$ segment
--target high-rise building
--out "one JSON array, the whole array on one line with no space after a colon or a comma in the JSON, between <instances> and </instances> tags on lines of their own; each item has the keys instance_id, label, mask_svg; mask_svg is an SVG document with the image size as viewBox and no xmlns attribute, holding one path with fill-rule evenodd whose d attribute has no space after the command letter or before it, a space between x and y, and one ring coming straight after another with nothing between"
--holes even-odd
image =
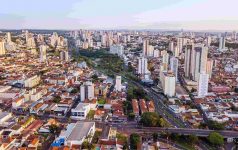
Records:
<instances>
[{"instance_id":1,"label":"high-rise building","mask_svg":"<svg viewBox=\"0 0 238 150\"><path fill-rule=\"evenodd\" d=\"M219 41L219 51L224 51L228 48L225 47L226 41L226 36L224 35L225 36L220 36Z\"/></svg>"},{"instance_id":2,"label":"high-rise building","mask_svg":"<svg viewBox=\"0 0 238 150\"><path fill-rule=\"evenodd\" d=\"M199 75L199 73L204 72L206 72L207 58L208 52L208 48L203 46L197 46L199 47L195 47L195 55L194 59L195 63L194 70L191 71L193 71L192 74L193 77L192 78L193 80L198 81Z\"/></svg>"},{"instance_id":3,"label":"high-rise building","mask_svg":"<svg viewBox=\"0 0 238 150\"><path fill-rule=\"evenodd\" d=\"M199 76L198 91L197 89L198 93L198 97L205 97L207 95L208 91L208 87L209 75L204 72L202 72L202 74L201 72Z\"/></svg>"},{"instance_id":4,"label":"high-rise building","mask_svg":"<svg viewBox=\"0 0 238 150\"><path fill-rule=\"evenodd\" d=\"M7 32L7 43L8 43L12 42L11 37L11 33L9 32Z\"/></svg>"},{"instance_id":5,"label":"high-rise building","mask_svg":"<svg viewBox=\"0 0 238 150\"><path fill-rule=\"evenodd\" d=\"M179 53L181 53L183 48L183 38L179 38L181 37L177 38L177 46L179 50Z\"/></svg>"},{"instance_id":6,"label":"high-rise building","mask_svg":"<svg viewBox=\"0 0 238 150\"><path fill-rule=\"evenodd\" d=\"M174 42L172 41L169 42L169 46L168 50L173 52L174 50Z\"/></svg>"},{"instance_id":7,"label":"high-rise building","mask_svg":"<svg viewBox=\"0 0 238 150\"><path fill-rule=\"evenodd\" d=\"M206 44L209 48L211 44L211 36L208 36L207 39Z\"/></svg>"},{"instance_id":8,"label":"high-rise building","mask_svg":"<svg viewBox=\"0 0 238 150\"><path fill-rule=\"evenodd\" d=\"M143 75L150 73L149 72L147 67L148 67L147 57L146 59L143 55L142 57L139 57L138 60L138 74Z\"/></svg>"},{"instance_id":9,"label":"high-rise building","mask_svg":"<svg viewBox=\"0 0 238 150\"><path fill-rule=\"evenodd\" d=\"M0 41L0 55L5 55L6 54L5 43L4 41Z\"/></svg>"},{"instance_id":10,"label":"high-rise building","mask_svg":"<svg viewBox=\"0 0 238 150\"><path fill-rule=\"evenodd\" d=\"M208 53L208 47L204 47L203 45L196 45L194 48L194 44L190 44L192 45L187 45L185 49L185 64L184 68L185 72L185 77L186 77L195 81L198 81L200 71L201 72L206 72L207 57Z\"/></svg>"},{"instance_id":11,"label":"high-rise building","mask_svg":"<svg viewBox=\"0 0 238 150\"><path fill-rule=\"evenodd\" d=\"M174 74L171 72L164 72L160 74L162 75L161 76L160 79L164 94L170 97L171 97L175 96L175 92L176 80Z\"/></svg>"},{"instance_id":12,"label":"high-rise building","mask_svg":"<svg viewBox=\"0 0 238 150\"><path fill-rule=\"evenodd\" d=\"M121 76L116 76L115 89L117 91L121 92L122 89L121 84Z\"/></svg>"},{"instance_id":13,"label":"high-rise building","mask_svg":"<svg viewBox=\"0 0 238 150\"><path fill-rule=\"evenodd\" d=\"M209 76L210 79L212 75L213 66L213 62L215 62L211 59L208 59L207 61L206 72Z\"/></svg>"},{"instance_id":14,"label":"high-rise building","mask_svg":"<svg viewBox=\"0 0 238 150\"><path fill-rule=\"evenodd\" d=\"M147 56L149 47L149 40L144 40L143 43L143 55L146 56Z\"/></svg>"},{"instance_id":15,"label":"high-rise building","mask_svg":"<svg viewBox=\"0 0 238 150\"><path fill-rule=\"evenodd\" d=\"M46 62L46 61L47 57L46 59L47 50L47 46L45 45L41 45L40 48L40 62Z\"/></svg>"},{"instance_id":16,"label":"high-rise building","mask_svg":"<svg viewBox=\"0 0 238 150\"><path fill-rule=\"evenodd\" d=\"M65 62L69 61L69 58L68 51L61 51L60 54L60 59L63 61L67 61Z\"/></svg>"},{"instance_id":17,"label":"high-rise building","mask_svg":"<svg viewBox=\"0 0 238 150\"><path fill-rule=\"evenodd\" d=\"M236 41L237 35L236 31L233 31L232 34L232 38L234 41L235 39Z\"/></svg>"},{"instance_id":18,"label":"high-rise building","mask_svg":"<svg viewBox=\"0 0 238 150\"><path fill-rule=\"evenodd\" d=\"M86 99L90 100L94 99L94 84L92 82L88 81L86 82L82 85L80 87L80 100L83 101Z\"/></svg>"},{"instance_id":19,"label":"high-rise building","mask_svg":"<svg viewBox=\"0 0 238 150\"><path fill-rule=\"evenodd\" d=\"M179 79L177 79L178 69L178 59L176 57L172 57L171 59L170 57L170 69L174 74L176 81Z\"/></svg>"},{"instance_id":20,"label":"high-rise building","mask_svg":"<svg viewBox=\"0 0 238 150\"><path fill-rule=\"evenodd\" d=\"M185 50L185 59L184 68L185 76L186 78L190 78L191 76L192 59L192 52L194 48L194 45L192 44L190 45L186 45Z\"/></svg>"}]
</instances>

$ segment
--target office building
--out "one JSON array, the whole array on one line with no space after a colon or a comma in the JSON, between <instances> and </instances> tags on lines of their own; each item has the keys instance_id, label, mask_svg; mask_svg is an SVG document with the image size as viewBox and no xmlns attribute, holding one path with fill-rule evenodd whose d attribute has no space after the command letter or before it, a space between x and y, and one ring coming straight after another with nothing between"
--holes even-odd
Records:
<instances>
[{"instance_id":1,"label":"office building","mask_svg":"<svg viewBox=\"0 0 238 150\"><path fill-rule=\"evenodd\" d=\"M205 97L207 95L208 91L208 87L209 75L204 72L202 72L201 74L200 72L198 86L197 92L198 90L198 97Z\"/></svg>"},{"instance_id":2,"label":"office building","mask_svg":"<svg viewBox=\"0 0 238 150\"><path fill-rule=\"evenodd\" d=\"M115 89L115 90L120 92L122 90L121 81L121 76L116 76Z\"/></svg>"},{"instance_id":3,"label":"office building","mask_svg":"<svg viewBox=\"0 0 238 150\"><path fill-rule=\"evenodd\" d=\"M92 82L88 81L86 82L82 85L80 87L80 95L81 101L84 101L86 99L90 100L94 99L94 84Z\"/></svg>"}]
</instances>

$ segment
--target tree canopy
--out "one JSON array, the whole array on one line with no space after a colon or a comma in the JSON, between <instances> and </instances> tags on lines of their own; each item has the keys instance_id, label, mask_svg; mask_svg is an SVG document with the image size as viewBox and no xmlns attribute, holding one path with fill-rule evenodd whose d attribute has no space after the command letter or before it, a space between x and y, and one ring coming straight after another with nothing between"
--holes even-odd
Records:
<instances>
[{"instance_id":1,"label":"tree canopy","mask_svg":"<svg viewBox=\"0 0 238 150\"><path fill-rule=\"evenodd\" d=\"M219 145L217 146L222 145L223 145L224 141L224 140L223 136L216 132L213 132L209 134L208 139L209 142L214 145Z\"/></svg>"}]
</instances>

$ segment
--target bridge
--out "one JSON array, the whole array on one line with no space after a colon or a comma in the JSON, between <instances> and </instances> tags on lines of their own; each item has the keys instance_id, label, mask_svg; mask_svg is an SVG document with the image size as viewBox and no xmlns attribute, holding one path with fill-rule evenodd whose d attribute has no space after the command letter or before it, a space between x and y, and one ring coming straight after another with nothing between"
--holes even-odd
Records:
<instances>
[{"instance_id":1,"label":"bridge","mask_svg":"<svg viewBox=\"0 0 238 150\"><path fill-rule=\"evenodd\" d=\"M238 132L236 131L223 130L219 131L217 130L199 129L181 128L169 128L151 127L141 127L137 128L132 128L128 129L130 133L146 134L150 134L158 132L176 133L178 134L191 135L195 135L201 137L206 137L212 132L217 132L221 134L224 138L237 138L238 136Z\"/></svg>"}]
</instances>

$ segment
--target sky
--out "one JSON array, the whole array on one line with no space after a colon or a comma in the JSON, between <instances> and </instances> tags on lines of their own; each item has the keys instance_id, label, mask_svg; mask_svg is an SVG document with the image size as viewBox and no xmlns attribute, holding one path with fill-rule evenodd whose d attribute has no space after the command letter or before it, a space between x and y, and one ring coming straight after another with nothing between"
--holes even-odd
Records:
<instances>
[{"instance_id":1,"label":"sky","mask_svg":"<svg viewBox=\"0 0 238 150\"><path fill-rule=\"evenodd\" d=\"M193 30L238 30L238 13L237 8L238 4L238 0L0 0L0 28L3 29L159 29L178 30L182 29Z\"/></svg>"}]
</instances>

